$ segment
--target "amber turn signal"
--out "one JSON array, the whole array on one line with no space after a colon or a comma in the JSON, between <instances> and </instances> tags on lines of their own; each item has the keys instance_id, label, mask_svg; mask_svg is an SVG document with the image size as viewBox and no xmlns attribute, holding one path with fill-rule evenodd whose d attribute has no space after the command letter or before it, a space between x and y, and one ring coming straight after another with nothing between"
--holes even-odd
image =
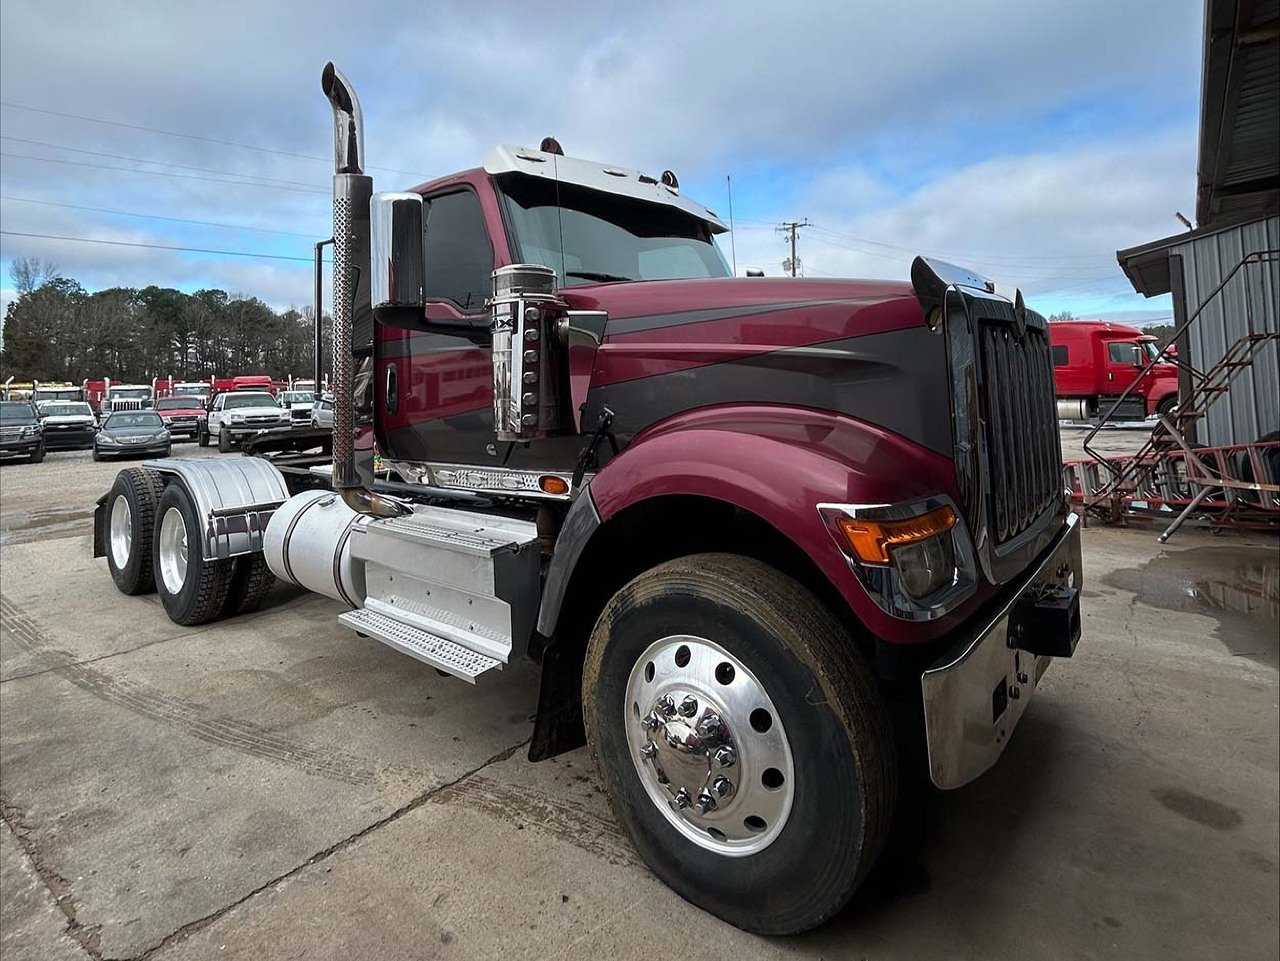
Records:
<instances>
[{"instance_id":1,"label":"amber turn signal","mask_svg":"<svg viewBox=\"0 0 1280 961\"><path fill-rule=\"evenodd\" d=\"M951 529L956 522L956 515L950 507L945 505L917 517L907 519L879 520L842 516L837 519L838 526L854 555L865 564L886 565L891 563L890 550L895 547L919 542Z\"/></svg>"},{"instance_id":2,"label":"amber turn signal","mask_svg":"<svg viewBox=\"0 0 1280 961\"><path fill-rule=\"evenodd\" d=\"M569 490L569 484L564 479L554 475L541 475L538 481L539 487L545 494L560 496L567 494Z\"/></svg>"}]
</instances>

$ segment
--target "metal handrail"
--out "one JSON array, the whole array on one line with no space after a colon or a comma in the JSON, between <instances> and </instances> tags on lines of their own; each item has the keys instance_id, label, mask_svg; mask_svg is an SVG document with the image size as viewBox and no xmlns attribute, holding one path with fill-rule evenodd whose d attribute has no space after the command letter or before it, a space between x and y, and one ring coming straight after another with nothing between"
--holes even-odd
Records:
<instances>
[{"instance_id":1,"label":"metal handrail","mask_svg":"<svg viewBox=\"0 0 1280 961\"><path fill-rule=\"evenodd\" d=\"M1082 445L1083 450L1098 463L1106 467L1113 475L1111 484L1117 483L1123 478L1125 470L1116 471L1108 460L1092 449L1091 442L1142 380L1164 356L1169 346L1179 338L1243 268L1250 263L1265 263L1280 259L1280 249L1269 249L1247 253L1182 324L1177 327L1163 348L1144 366L1142 370L1115 401L1107 412L1090 431Z\"/></svg>"}]
</instances>

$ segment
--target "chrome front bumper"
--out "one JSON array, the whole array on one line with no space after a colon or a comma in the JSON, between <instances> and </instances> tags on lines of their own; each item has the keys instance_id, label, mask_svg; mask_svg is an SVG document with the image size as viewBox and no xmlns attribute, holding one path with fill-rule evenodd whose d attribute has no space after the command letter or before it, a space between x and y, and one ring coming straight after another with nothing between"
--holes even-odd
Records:
<instances>
[{"instance_id":1,"label":"chrome front bumper","mask_svg":"<svg viewBox=\"0 0 1280 961\"><path fill-rule=\"evenodd\" d=\"M1079 635L1078 592L1082 583L1080 520L1075 514L1068 514L1061 533L1033 566L1018 578L1013 589L1001 595L998 609L922 674L921 679L931 779L941 789L959 788L988 770L1001 754L1052 657L1017 649L1014 645L1037 648L1036 639L1026 636L1025 606L1041 594L1073 590L1070 651Z\"/></svg>"}]
</instances>

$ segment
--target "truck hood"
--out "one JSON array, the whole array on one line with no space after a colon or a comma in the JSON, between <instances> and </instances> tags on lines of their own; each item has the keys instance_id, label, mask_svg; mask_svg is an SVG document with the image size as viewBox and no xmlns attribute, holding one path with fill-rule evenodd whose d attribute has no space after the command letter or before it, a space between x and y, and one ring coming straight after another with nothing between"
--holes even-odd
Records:
<instances>
[{"instance_id":1,"label":"truck hood","mask_svg":"<svg viewBox=\"0 0 1280 961\"><path fill-rule=\"evenodd\" d=\"M91 426L95 424L95 420L92 415L53 415L40 418L43 424L50 425L80 425Z\"/></svg>"},{"instance_id":2,"label":"truck hood","mask_svg":"<svg viewBox=\"0 0 1280 961\"><path fill-rule=\"evenodd\" d=\"M231 419L242 416L274 416L278 417L287 415L288 411L282 408L273 406L266 406L258 407L238 407L233 410L225 411L226 416Z\"/></svg>"},{"instance_id":3,"label":"truck hood","mask_svg":"<svg viewBox=\"0 0 1280 961\"><path fill-rule=\"evenodd\" d=\"M837 303L879 302L905 298L914 301L914 291L909 283L877 280L836 280L801 278L718 278L712 279L641 281L592 284L563 288L559 292L572 308L606 310L612 319L690 312L714 311L719 314L734 310L751 310L755 313Z\"/></svg>"}]
</instances>

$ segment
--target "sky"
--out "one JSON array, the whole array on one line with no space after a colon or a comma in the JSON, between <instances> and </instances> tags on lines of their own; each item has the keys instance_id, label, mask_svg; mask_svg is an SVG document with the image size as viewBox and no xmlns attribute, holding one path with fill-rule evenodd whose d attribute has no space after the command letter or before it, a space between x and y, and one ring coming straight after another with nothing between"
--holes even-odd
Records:
<instances>
[{"instance_id":1,"label":"sky","mask_svg":"<svg viewBox=\"0 0 1280 961\"><path fill-rule=\"evenodd\" d=\"M1203 4L1194 0L1073 0L868 2L546 3L284 3L272 0L210 4L4 0L0 16L0 303L12 300L9 265L17 257L44 257L91 290L114 286L219 287L282 307L310 304L312 244L330 232L331 114L319 88L320 70L332 58L352 81L361 99L374 189L393 190L478 164L497 142L532 145L553 134L569 154L680 177L682 191L726 216L730 177L735 230L722 246L738 265L781 275L787 250L779 222L808 219L798 238L805 275L906 279L915 253L939 256L1021 290L1039 311L1144 323L1170 318L1170 300L1137 296L1116 264L1114 251L1180 231L1174 211L1193 212ZM116 243L91 243L17 235L40 234ZM127 244L203 249L220 253L154 249Z\"/></svg>"}]
</instances>

